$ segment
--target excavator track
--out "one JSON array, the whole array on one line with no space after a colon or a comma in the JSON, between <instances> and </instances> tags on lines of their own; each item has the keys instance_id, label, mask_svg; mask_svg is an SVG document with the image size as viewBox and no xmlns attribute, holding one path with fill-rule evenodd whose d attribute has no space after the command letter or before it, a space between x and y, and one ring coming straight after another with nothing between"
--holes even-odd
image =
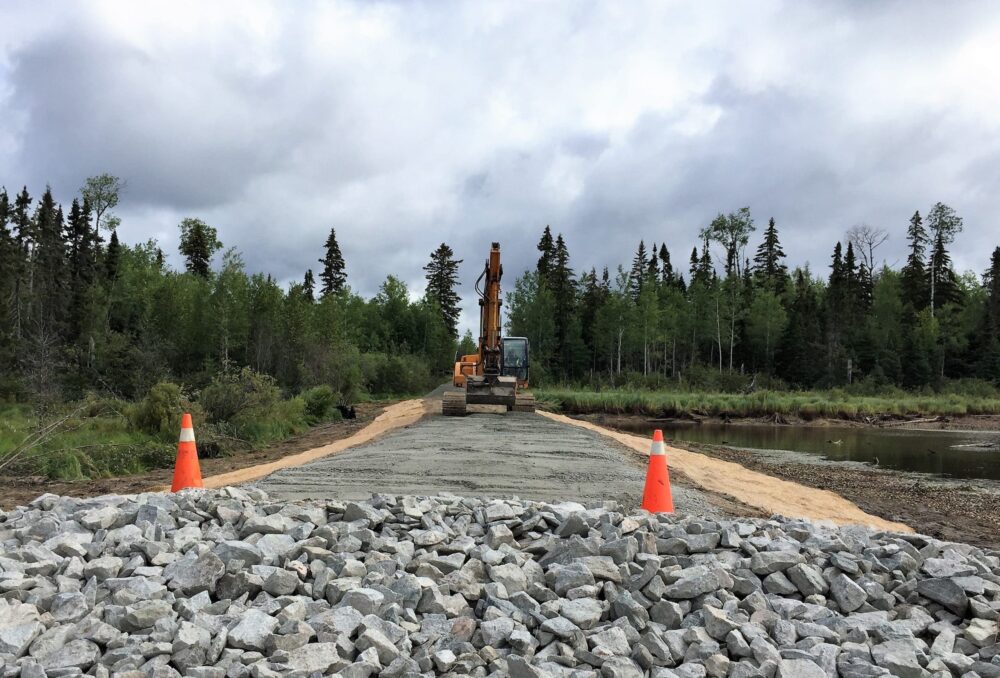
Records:
<instances>
[{"instance_id":1,"label":"excavator track","mask_svg":"<svg viewBox=\"0 0 1000 678\"><path fill-rule=\"evenodd\" d=\"M445 392L442 398L442 414L445 416L465 416L467 413L465 392Z\"/></svg>"},{"instance_id":2,"label":"excavator track","mask_svg":"<svg viewBox=\"0 0 1000 678\"><path fill-rule=\"evenodd\" d=\"M516 412L535 412L535 399L532 393L518 393L515 398L515 402L512 409Z\"/></svg>"}]
</instances>

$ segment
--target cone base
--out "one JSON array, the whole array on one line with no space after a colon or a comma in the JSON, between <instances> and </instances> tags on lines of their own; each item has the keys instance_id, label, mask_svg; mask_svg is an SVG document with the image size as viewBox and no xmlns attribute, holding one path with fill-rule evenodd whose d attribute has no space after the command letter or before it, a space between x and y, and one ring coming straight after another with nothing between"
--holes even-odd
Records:
<instances>
[{"instance_id":1,"label":"cone base","mask_svg":"<svg viewBox=\"0 0 1000 678\"><path fill-rule=\"evenodd\" d=\"M196 450L192 449L179 450L175 466L175 471L171 488L172 493L189 488L202 488L204 487Z\"/></svg>"}]
</instances>

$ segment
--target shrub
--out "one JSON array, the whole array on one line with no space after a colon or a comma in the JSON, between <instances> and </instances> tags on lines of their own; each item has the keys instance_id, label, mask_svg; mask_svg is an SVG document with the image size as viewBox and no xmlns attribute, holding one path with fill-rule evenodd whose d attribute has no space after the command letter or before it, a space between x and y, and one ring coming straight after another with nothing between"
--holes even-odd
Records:
<instances>
[{"instance_id":1,"label":"shrub","mask_svg":"<svg viewBox=\"0 0 1000 678\"><path fill-rule=\"evenodd\" d=\"M338 396L330 386L325 385L315 387L304 392L301 396L304 402L304 406L305 416L311 425L329 418L338 400Z\"/></svg>"},{"instance_id":2,"label":"shrub","mask_svg":"<svg viewBox=\"0 0 1000 678\"><path fill-rule=\"evenodd\" d=\"M130 430L157 436L170 436L178 434L182 413L191 410L190 404L183 394L180 386L170 382L159 382L149 389L145 397L137 403L124 409Z\"/></svg>"},{"instance_id":3,"label":"shrub","mask_svg":"<svg viewBox=\"0 0 1000 678\"><path fill-rule=\"evenodd\" d=\"M368 391L373 394L381 396L394 395L407 395L425 393L442 380L433 378L425 361L417 356L408 355L398 356L379 353L362 354L362 368Z\"/></svg>"},{"instance_id":4,"label":"shrub","mask_svg":"<svg viewBox=\"0 0 1000 678\"><path fill-rule=\"evenodd\" d=\"M253 371L248 366L238 371L218 374L202 392L199 401L210 421L216 423L228 422L237 424L258 419L268 418L281 399L280 391L273 377Z\"/></svg>"}]
</instances>

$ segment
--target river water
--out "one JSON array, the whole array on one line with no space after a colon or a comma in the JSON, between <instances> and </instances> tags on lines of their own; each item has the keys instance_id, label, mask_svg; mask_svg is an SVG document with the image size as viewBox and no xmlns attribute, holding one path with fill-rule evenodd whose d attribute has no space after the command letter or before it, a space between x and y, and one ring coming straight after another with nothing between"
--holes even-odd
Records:
<instances>
[{"instance_id":1,"label":"river water","mask_svg":"<svg viewBox=\"0 0 1000 678\"><path fill-rule=\"evenodd\" d=\"M909 429L791 426L744 424L691 424L683 422L651 422L637 419L630 421L615 420L613 426L634 432L651 435L655 428L662 428L665 438L686 441L760 450L787 451L813 454L832 461L851 461L876 464L883 468L934 474L957 478L1000 479L1000 432L953 431L928 431Z\"/></svg>"}]
</instances>

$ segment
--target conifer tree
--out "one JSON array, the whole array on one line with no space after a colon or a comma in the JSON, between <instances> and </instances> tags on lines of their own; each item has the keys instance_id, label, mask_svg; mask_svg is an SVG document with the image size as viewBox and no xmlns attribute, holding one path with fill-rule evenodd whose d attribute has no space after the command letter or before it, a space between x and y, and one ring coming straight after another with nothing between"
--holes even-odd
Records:
<instances>
[{"instance_id":1,"label":"conifer tree","mask_svg":"<svg viewBox=\"0 0 1000 678\"><path fill-rule=\"evenodd\" d=\"M555 244L551 232L550 226L546 225L537 247L538 250L541 254L537 262L536 270L542 283L548 285L551 280L551 270L554 264L555 252Z\"/></svg>"},{"instance_id":2,"label":"conifer tree","mask_svg":"<svg viewBox=\"0 0 1000 678\"><path fill-rule=\"evenodd\" d=\"M105 276L108 281L113 281L118 277L121 254L121 248L118 236L116 231L112 231L105 254Z\"/></svg>"},{"instance_id":3,"label":"conifer tree","mask_svg":"<svg viewBox=\"0 0 1000 678\"><path fill-rule=\"evenodd\" d=\"M754 274L759 284L780 295L784 291L787 280L787 267L784 263L785 254L781 246L773 217L769 221L768 225L764 232L764 239L758 247L754 260Z\"/></svg>"},{"instance_id":4,"label":"conifer tree","mask_svg":"<svg viewBox=\"0 0 1000 678\"><path fill-rule=\"evenodd\" d=\"M440 311L442 320L451 337L457 338L460 312L459 306L460 298L456 291L458 283L458 269L463 260L454 260L454 252L446 243L442 243L439 247L431 253L429 262L423 269L426 273L425 277L427 282L426 293L427 298L435 302Z\"/></svg>"},{"instance_id":5,"label":"conifer tree","mask_svg":"<svg viewBox=\"0 0 1000 678\"><path fill-rule=\"evenodd\" d=\"M931 318L935 313L938 276L943 273L947 277L946 269L942 263L938 261L938 257L948 257L946 247L963 228L963 221L952 208L938 201L929 211L927 219L927 224L932 251L930 263L928 267L929 283L929 305Z\"/></svg>"},{"instance_id":6,"label":"conifer tree","mask_svg":"<svg viewBox=\"0 0 1000 678\"><path fill-rule=\"evenodd\" d=\"M20 261L19 252L15 238L9 226L11 214L11 209L8 195L5 189L0 188L0 371L9 371L13 360L12 348L13 340L13 328L11 324L8 303L12 299L15 287L16 276Z\"/></svg>"},{"instance_id":7,"label":"conifer tree","mask_svg":"<svg viewBox=\"0 0 1000 678\"><path fill-rule=\"evenodd\" d=\"M223 246L219 240L215 229L199 219L191 218L185 218L180 225L181 237L179 251L186 259L186 265L189 272L204 278L208 278L211 271L210 267L212 258Z\"/></svg>"},{"instance_id":8,"label":"conifer tree","mask_svg":"<svg viewBox=\"0 0 1000 678\"><path fill-rule=\"evenodd\" d=\"M986 293L986 304L975 336L972 343L973 349L973 362L976 366L978 376L991 380L1000 386L1000 247L996 247L992 254L990 268L984 275L984 289Z\"/></svg>"},{"instance_id":9,"label":"conifer tree","mask_svg":"<svg viewBox=\"0 0 1000 678\"><path fill-rule=\"evenodd\" d=\"M658 256L660 260L661 281L667 285L673 286L676 282L669 251L664 243L660 245Z\"/></svg>"},{"instance_id":10,"label":"conifer tree","mask_svg":"<svg viewBox=\"0 0 1000 678\"><path fill-rule=\"evenodd\" d=\"M318 261L324 265L319 275L323 285L320 293L324 296L341 292L346 284L345 262L336 236L335 229L331 228L330 233L325 243L326 255Z\"/></svg>"},{"instance_id":11,"label":"conifer tree","mask_svg":"<svg viewBox=\"0 0 1000 678\"><path fill-rule=\"evenodd\" d=\"M779 351L778 364L780 376L791 384L802 386L811 386L816 383L821 373L821 363L816 358L821 350L822 333L819 304L813 286L801 269L795 272L794 296L788 315L788 320Z\"/></svg>"},{"instance_id":12,"label":"conifer tree","mask_svg":"<svg viewBox=\"0 0 1000 678\"><path fill-rule=\"evenodd\" d=\"M951 258L946 248L944 237L939 234L935 238L928 269L929 275L929 282L932 292L931 309L959 301L960 296L958 280L952 266Z\"/></svg>"},{"instance_id":13,"label":"conifer tree","mask_svg":"<svg viewBox=\"0 0 1000 678\"><path fill-rule=\"evenodd\" d=\"M63 237L63 214L53 197L51 188L47 187L38 205L34 219L35 243L31 257L33 319L36 329L41 332L59 331L65 320L67 275L65 243Z\"/></svg>"},{"instance_id":14,"label":"conifer tree","mask_svg":"<svg viewBox=\"0 0 1000 678\"><path fill-rule=\"evenodd\" d=\"M304 298L309 302L315 302L315 278L312 269L307 269L303 279L302 290Z\"/></svg>"},{"instance_id":15,"label":"conifer tree","mask_svg":"<svg viewBox=\"0 0 1000 678\"><path fill-rule=\"evenodd\" d=\"M901 271L904 298L912 312L922 309L926 303L926 288L927 274L925 264L925 250L928 243L928 237L919 210L911 218L907 232L910 250L906 263Z\"/></svg>"},{"instance_id":16,"label":"conifer tree","mask_svg":"<svg viewBox=\"0 0 1000 678\"><path fill-rule=\"evenodd\" d=\"M629 286L631 295L634 301L637 301L647 274L648 264L646 249L643 241L641 240L633 260L629 276Z\"/></svg>"},{"instance_id":17,"label":"conifer tree","mask_svg":"<svg viewBox=\"0 0 1000 678\"><path fill-rule=\"evenodd\" d=\"M658 249L656 243L654 241L650 250L648 262L646 271L645 282L655 285L660 281L660 270L658 256Z\"/></svg>"}]
</instances>

